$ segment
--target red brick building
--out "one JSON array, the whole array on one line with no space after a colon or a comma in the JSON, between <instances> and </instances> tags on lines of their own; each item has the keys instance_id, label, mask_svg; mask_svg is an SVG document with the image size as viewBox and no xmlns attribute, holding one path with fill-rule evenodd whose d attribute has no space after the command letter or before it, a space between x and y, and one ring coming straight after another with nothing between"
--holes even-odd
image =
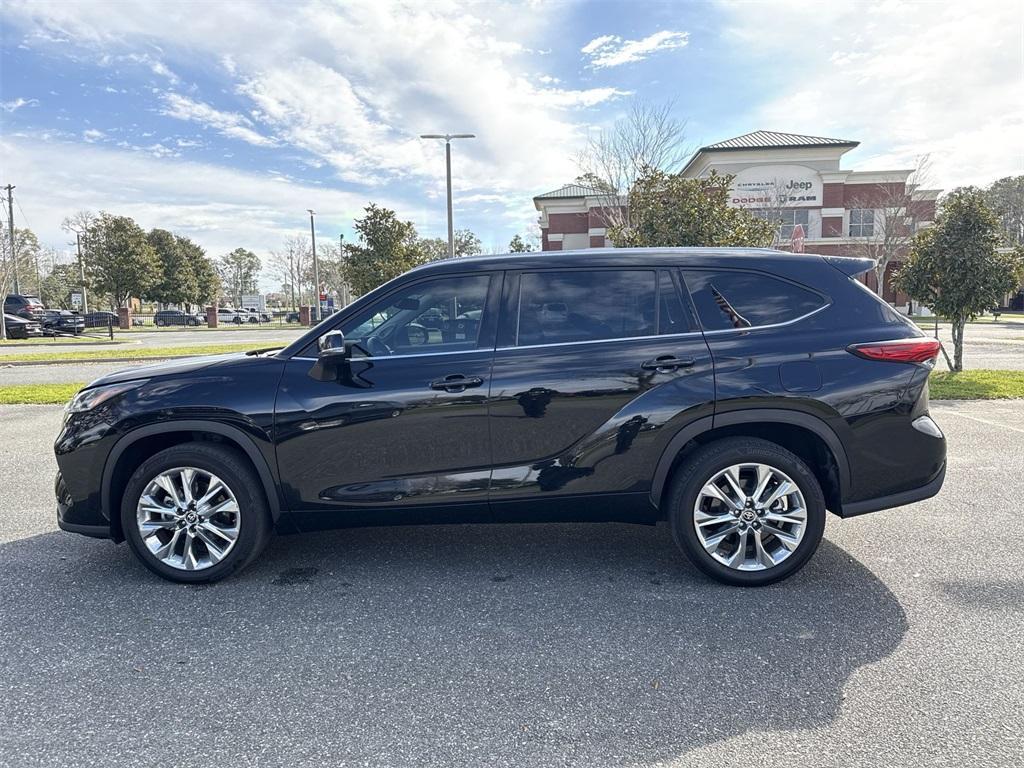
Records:
<instances>
[{"instance_id":1,"label":"red brick building","mask_svg":"<svg viewBox=\"0 0 1024 768\"><path fill-rule=\"evenodd\" d=\"M764 131L758 131L699 148L681 171L685 177L700 178L714 171L735 176L730 192L730 204L779 223L775 246L783 249L800 248L799 233L803 233L802 250L822 254L865 256L893 241L903 243L911 233L932 223L939 190L918 189L912 182L913 170L857 171L840 168L842 155L859 145L856 141ZM596 190L575 183L533 198L539 214L543 250L565 250L608 246L602 208L608 200ZM889 286L892 263L886 276L885 297L898 306L906 305L906 297L894 294ZM866 282L874 288L874 275L869 275Z\"/></svg>"}]
</instances>

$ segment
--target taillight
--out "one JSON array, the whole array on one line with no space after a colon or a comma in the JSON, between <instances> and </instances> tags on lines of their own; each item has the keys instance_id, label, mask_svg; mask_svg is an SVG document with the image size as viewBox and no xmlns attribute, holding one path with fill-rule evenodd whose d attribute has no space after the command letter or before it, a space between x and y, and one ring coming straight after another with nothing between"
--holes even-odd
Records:
<instances>
[{"instance_id":1,"label":"taillight","mask_svg":"<svg viewBox=\"0 0 1024 768\"><path fill-rule=\"evenodd\" d=\"M863 358L872 360L911 363L921 363L934 360L938 356L940 349L940 343L937 339L917 338L857 344L848 346L848 351Z\"/></svg>"}]
</instances>

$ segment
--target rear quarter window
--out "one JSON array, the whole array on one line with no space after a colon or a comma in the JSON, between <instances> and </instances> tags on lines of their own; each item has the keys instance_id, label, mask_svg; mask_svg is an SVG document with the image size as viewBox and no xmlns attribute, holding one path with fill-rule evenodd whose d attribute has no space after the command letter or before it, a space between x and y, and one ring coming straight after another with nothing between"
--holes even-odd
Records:
<instances>
[{"instance_id":1,"label":"rear quarter window","mask_svg":"<svg viewBox=\"0 0 1024 768\"><path fill-rule=\"evenodd\" d=\"M757 272L737 270L684 270L684 278L705 331L738 329L780 324L796 320L826 305L829 301L822 295L793 283Z\"/></svg>"}]
</instances>

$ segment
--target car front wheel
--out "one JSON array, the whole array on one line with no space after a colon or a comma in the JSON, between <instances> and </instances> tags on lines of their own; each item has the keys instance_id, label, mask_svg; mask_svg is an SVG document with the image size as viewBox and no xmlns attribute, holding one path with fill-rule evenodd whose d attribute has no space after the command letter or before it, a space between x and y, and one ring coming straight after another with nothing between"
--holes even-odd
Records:
<instances>
[{"instance_id":1,"label":"car front wheel","mask_svg":"<svg viewBox=\"0 0 1024 768\"><path fill-rule=\"evenodd\" d=\"M122 528L132 551L148 569L169 580L187 583L215 582L244 567L256 557L269 539L271 519L260 481L245 459L234 451L215 445L191 443L165 449L147 460L132 474L123 497L121 514Z\"/></svg>"},{"instance_id":2,"label":"car front wheel","mask_svg":"<svg viewBox=\"0 0 1024 768\"><path fill-rule=\"evenodd\" d=\"M735 586L761 586L785 579L803 567L817 549L824 530L826 505L819 483L810 468L796 455L776 444L758 438L727 438L699 448L675 473L669 496L669 520L675 541L696 567L715 580Z\"/></svg>"}]
</instances>

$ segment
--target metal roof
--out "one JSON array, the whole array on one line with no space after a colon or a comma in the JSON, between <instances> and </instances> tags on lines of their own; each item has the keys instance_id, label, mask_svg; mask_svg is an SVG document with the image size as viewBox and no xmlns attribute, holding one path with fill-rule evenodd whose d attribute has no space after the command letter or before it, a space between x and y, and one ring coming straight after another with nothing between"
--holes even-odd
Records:
<instances>
[{"instance_id":1,"label":"metal roof","mask_svg":"<svg viewBox=\"0 0 1024 768\"><path fill-rule=\"evenodd\" d=\"M577 184L567 184L558 189L539 195L535 196L533 200L546 199L573 198L579 198L604 194L598 189Z\"/></svg>"},{"instance_id":2,"label":"metal roof","mask_svg":"<svg viewBox=\"0 0 1024 768\"><path fill-rule=\"evenodd\" d=\"M808 147L856 147L860 143L856 141L825 137L802 135L761 130L753 132L702 147L699 151L730 150L773 148Z\"/></svg>"}]
</instances>

